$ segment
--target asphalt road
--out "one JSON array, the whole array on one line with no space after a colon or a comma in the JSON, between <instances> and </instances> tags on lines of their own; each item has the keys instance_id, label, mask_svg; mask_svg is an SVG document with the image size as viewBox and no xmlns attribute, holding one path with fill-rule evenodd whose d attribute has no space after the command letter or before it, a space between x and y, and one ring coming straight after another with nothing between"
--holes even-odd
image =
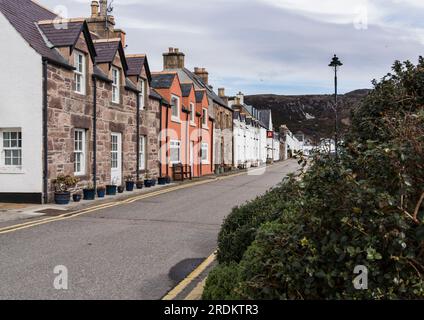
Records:
<instances>
[{"instance_id":1,"label":"asphalt road","mask_svg":"<svg viewBox=\"0 0 424 320\"><path fill-rule=\"evenodd\" d=\"M0 299L160 299L197 265L217 248L216 239L223 220L230 212L233 207L254 198L279 183L286 174L296 170L298 164L294 161L287 161L267 168L263 175L244 175L180 190L120 206L101 210L67 220L54 222L6 234L0 235ZM56 275L53 268L60 265L66 266L68 273L68 290L58 290L53 287Z\"/></svg>"}]
</instances>

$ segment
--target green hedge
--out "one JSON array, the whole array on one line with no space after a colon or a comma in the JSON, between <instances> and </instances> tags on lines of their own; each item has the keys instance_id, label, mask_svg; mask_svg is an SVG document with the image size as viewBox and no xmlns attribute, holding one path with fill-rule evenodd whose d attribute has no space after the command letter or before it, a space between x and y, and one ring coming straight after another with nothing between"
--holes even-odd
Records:
<instances>
[{"instance_id":1,"label":"green hedge","mask_svg":"<svg viewBox=\"0 0 424 320\"><path fill-rule=\"evenodd\" d=\"M316 155L309 170L302 174L299 181L292 178L265 195L233 211L224 224L219 237L219 265L211 274L205 287L204 299L424 299L424 206L422 199L424 183L424 61L421 57L418 66L396 62L393 68L393 74L389 74L379 82L374 82L375 89L355 112L353 118L354 125L347 136L339 158L321 154ZM360 264L368 268L368 290L356 290L352 282L355 277L354 268Z\"/></svg>"}]
</instances>

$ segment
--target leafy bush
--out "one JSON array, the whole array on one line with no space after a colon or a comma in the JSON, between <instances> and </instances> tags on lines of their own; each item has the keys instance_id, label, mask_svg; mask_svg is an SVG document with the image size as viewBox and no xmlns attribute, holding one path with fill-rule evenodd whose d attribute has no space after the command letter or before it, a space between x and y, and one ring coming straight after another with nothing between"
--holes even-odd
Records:
<instances>
[{"instance_id":1,"label":"leafy bush","mask_svg":"<svg viewBox=\"0 0 424 320\"><path fill-rule=\"evenodd\" d=\"M269 191L263 196L256 199L240 207L236 207L224 222L218 238L219 249L218 250L218 260L220 263L239 262L246 250L255 239L257 230L264 222L274 220L278 218L282 209L281 204L285 205L285 200L293 195L296 191L293 175L277 187Z\"/></svg>"},{"instance_id":2,"label":"leafy bush","mask_svg":"<svg viewBox=\"0 0 424 320\"><path fill-rule=\"evenodd\" d=\"M352 128L338 158L322 154L316 154L309 169L301 174L301 180L292 179L270 193L234 211L224 225L220 238L227 236L226 242L219 242L220 250L226 254L220 261L233 263L221 265L208 281L205 292L209 298L258 299L420 299L424 298L424 135L424 62L421 58L418 66L396 62L393 68L395 74L389 74L379 83L375 82L375 89L354 114ZM352 282L356 276L353 269L359 265L367 266L369 273L368 290L356 290ZM279 214L266 215L275 211ZM261 218L255 219L257 213Z\"/></svg>"},{"instance_id":3,"label":"leafy bush","mask_svg":"<svg viewBox=\"0 0 424 320\"><path fill-rule=\"evenodd\" d=\"M233 291L235 286L238 282L240 278L239 265L233 262L229 264L222 264L217 266L209 275L206 284L205 290L202 297L205 300L232 300L237 298L237 294Z\"/></svg>"}]
</instances>

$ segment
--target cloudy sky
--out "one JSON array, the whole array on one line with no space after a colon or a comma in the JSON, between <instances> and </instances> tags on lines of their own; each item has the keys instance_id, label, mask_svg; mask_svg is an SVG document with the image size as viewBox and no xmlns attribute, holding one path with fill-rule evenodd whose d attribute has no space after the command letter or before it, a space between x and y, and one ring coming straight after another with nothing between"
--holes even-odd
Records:
<instances>
[{"instance_id":1,"label":"cloudy sky","mask_svg":"<svg viewBox=\"0 0 424 320\"><path fill-rule=\"evenodd\" d=\"M337 53L344 64L340 74L341 92L371 87L370 82L373 78L379 78L388 72L393 60L410 60L416 62L419 55L424 55L424 0L183 0L114 0L113 4L117 27L127 31L128 53L147 53L152 71L162 71L162 54L169 47L177 47L186 54L186 66L191 69L195 67L206 67L210 73L211 84L216 88L225 86L228 94L234 94L240 90L247 94L264 93L291 94L332 93L332 74L328 64L333 54ZM90 13L90 0L38 0L43 4L69 17L86 16Z\"/></svg>"}]
</instances>

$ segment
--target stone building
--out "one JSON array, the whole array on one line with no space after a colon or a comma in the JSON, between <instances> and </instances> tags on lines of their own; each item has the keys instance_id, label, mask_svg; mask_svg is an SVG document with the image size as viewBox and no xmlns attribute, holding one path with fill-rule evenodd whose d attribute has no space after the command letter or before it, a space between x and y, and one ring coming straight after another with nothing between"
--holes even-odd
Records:
<instances>
[{"instance_id":1,"label":"stone building","mask_svg":"<svg viewBox=\"0 0 424 320\"><path fill-rule=\"evenodd\" d=\"M148 170L159 176L158 157L159 146L158 137L162 98L150 88L151 78L146 56L125 56L125 32L114 29L114 18L107 15L107 1L93 1L91 18L58 19L54 13L29 0L16 1L5 0L0 3L0 25L3 31L0 38L5 43L10 43L10 50L17 55L10 55L10 51L2 50L2 61L8 61L3 70L12 74L7 84L2 82L7 90L2 90L0 113L0 201L14 201L39 203L51 201L54 190L53 181L59 174L72 175L79 178L81 187L122 183L127 175L137 178ZM25 82L18 77L25 74Z\"/></svg>"}]
</instances>

